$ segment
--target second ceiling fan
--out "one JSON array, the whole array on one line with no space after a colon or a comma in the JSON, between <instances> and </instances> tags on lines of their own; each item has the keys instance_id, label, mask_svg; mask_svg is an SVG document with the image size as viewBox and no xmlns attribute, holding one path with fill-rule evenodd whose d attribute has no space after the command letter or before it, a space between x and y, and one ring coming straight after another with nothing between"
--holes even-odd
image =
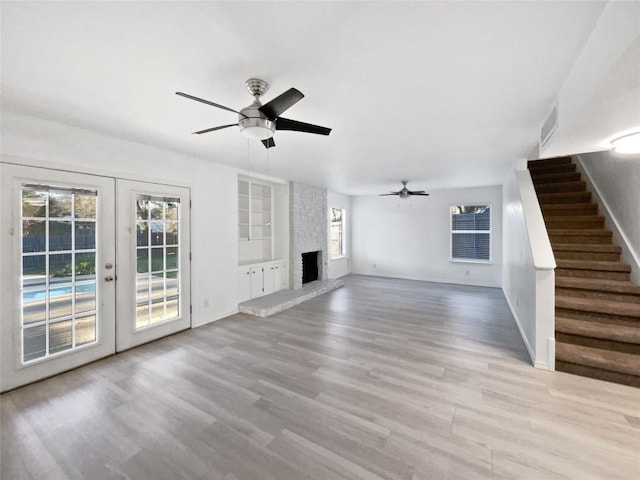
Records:
<instances>
[{"instance_id":1,"label":"second ceiling fan","mask_svg":"<svg viewBox=\"0 0 640 480\"><path fill-rule=\"evenodd\" d=\"M429 196L429 193L427 193L423 190L417 190L413 191L408 189L407 186L408 181L406 180L401 181L403 186L401 190L384 194L380 194L380 196L391 196L393 195L398 196L403 199L409 198L411 196Z\"/></svg>"},{"instance_id":2,"label":"second ceiling fan","mask_svg":"<svg viewBox=\"0 0 640 480\"><path fill-rule=\"evenodd\" d=\"M279 116L305 96L298 90L291 88L264 105L260 101L260 97L268 90L269 84L265 81L254 77L246 81L246 86L250 94L254 96L254 103L238 111L228 107L181 92L176 92L177 95L238 114L238 123L224 125L193 132L195 134L202 134L234 126L239 126L241 133L249 138L261 140L266 148L274 147L275 143L272 137L276 130L286 130L325 135L329 135L332 129L281 117Z\"/></svg>"}]
</instances>

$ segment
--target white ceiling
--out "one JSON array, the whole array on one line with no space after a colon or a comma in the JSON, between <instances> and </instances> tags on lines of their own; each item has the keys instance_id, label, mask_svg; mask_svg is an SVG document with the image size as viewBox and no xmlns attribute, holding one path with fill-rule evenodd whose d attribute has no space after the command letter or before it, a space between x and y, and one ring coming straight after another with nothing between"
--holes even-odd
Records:
<instances>
[{"instance_id":1,"label":"white ceiling","mask_svg":"<svg viewBox=\"0 0 640 480\"><path fill-rule=\"evenodd\" d=\"M603 8L604 2L93 2L2 2L2 107L151 144L246 169L326 187L348 194L371 194L397 188L401 179L411 179L410 187L429 190L502 183L508 163L526 156L535 146L541 124ZM329 137L285 131L275 132L276 147L267 152L259 142L250 143L234 128L197 136L189 132L237 121L235 114L173 95L180 90L239 110L253 101L243 86L246 79L257 75L272 83L265 102L293 86L307 96L285 113L286 117L334 128Z\"/></svg>"}]
</instances>

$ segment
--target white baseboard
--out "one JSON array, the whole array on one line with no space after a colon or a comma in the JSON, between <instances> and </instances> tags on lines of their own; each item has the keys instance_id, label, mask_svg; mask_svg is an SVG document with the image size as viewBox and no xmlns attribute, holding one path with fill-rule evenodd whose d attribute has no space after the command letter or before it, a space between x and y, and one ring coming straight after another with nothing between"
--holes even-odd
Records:
<instances>
[{"instance_id":1,"label":"white baseboard","mask_svg":"<svg viewBox=\"0 0 640 480\"><path fill-rule=\"evenodd\" d=\"M212 323L221 319L226 318L232 315L239 313L239 311L237 307L236 309L207 320L201 323L193 324L191 328L196 328Z\"/></svg>"}]
</instances>

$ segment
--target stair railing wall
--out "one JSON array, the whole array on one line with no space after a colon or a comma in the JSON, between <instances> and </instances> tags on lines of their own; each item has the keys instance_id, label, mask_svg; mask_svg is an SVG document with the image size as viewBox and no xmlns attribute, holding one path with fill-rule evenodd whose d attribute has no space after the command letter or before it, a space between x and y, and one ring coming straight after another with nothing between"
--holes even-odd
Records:
<instances>
[{"instance_id":1,"label":"stair railing wall","mask_svg":"<svg viewBox=\"0 0 640 480\"><path fill-rule=\"evenodd\" d=\"M555 367L555 260L529 170L524 169L510 172L503 186L504 209L503 246L503 290L528 352L535 367L552 371Z\"/></svg>"},{"instance_id":2,"label":"stair railing wall","mask_svg":"<svg viewBox=\"0 0 640 480\"><path fill-rule=\"evenodd\" d=\"M578 170L581 174L589 190L591 190L594 200L602 207L599 213L604 216L607 227L612 231L614 239L621 248L621 255L623 262L631 266L631 281L640 286L640 251L637 250L640 246L630 239L618 218L617 218L602 189L598 186L596 173L591 171L584 157L596 155L609 156L609 152L598 152L593 154L577 155L572 156L576 164ZM639 206L635 203L633 199L627 199L626 204L628 208L635 212L636 215L640 215Z\"/></svg>"}]
</instances>

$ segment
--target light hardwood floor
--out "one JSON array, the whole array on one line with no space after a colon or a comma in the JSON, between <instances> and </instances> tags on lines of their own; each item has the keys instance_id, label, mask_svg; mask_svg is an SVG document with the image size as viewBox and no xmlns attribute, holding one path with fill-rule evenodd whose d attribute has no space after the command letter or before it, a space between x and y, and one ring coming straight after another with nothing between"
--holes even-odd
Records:
<instances>
[{"instance_id":1,"label":"light hardwood floor","mask_svg":"<svg viewBox=\"0 0 640 480\"><path fill-rule=\"evenodd\" d=\"M225 479L415 479L640 479L640 389L532 368L501 290L359 276L346 277L345 287L263 320L240 314L147 345L1 396L1 479Z\"/></svg>"}]
</instances>

